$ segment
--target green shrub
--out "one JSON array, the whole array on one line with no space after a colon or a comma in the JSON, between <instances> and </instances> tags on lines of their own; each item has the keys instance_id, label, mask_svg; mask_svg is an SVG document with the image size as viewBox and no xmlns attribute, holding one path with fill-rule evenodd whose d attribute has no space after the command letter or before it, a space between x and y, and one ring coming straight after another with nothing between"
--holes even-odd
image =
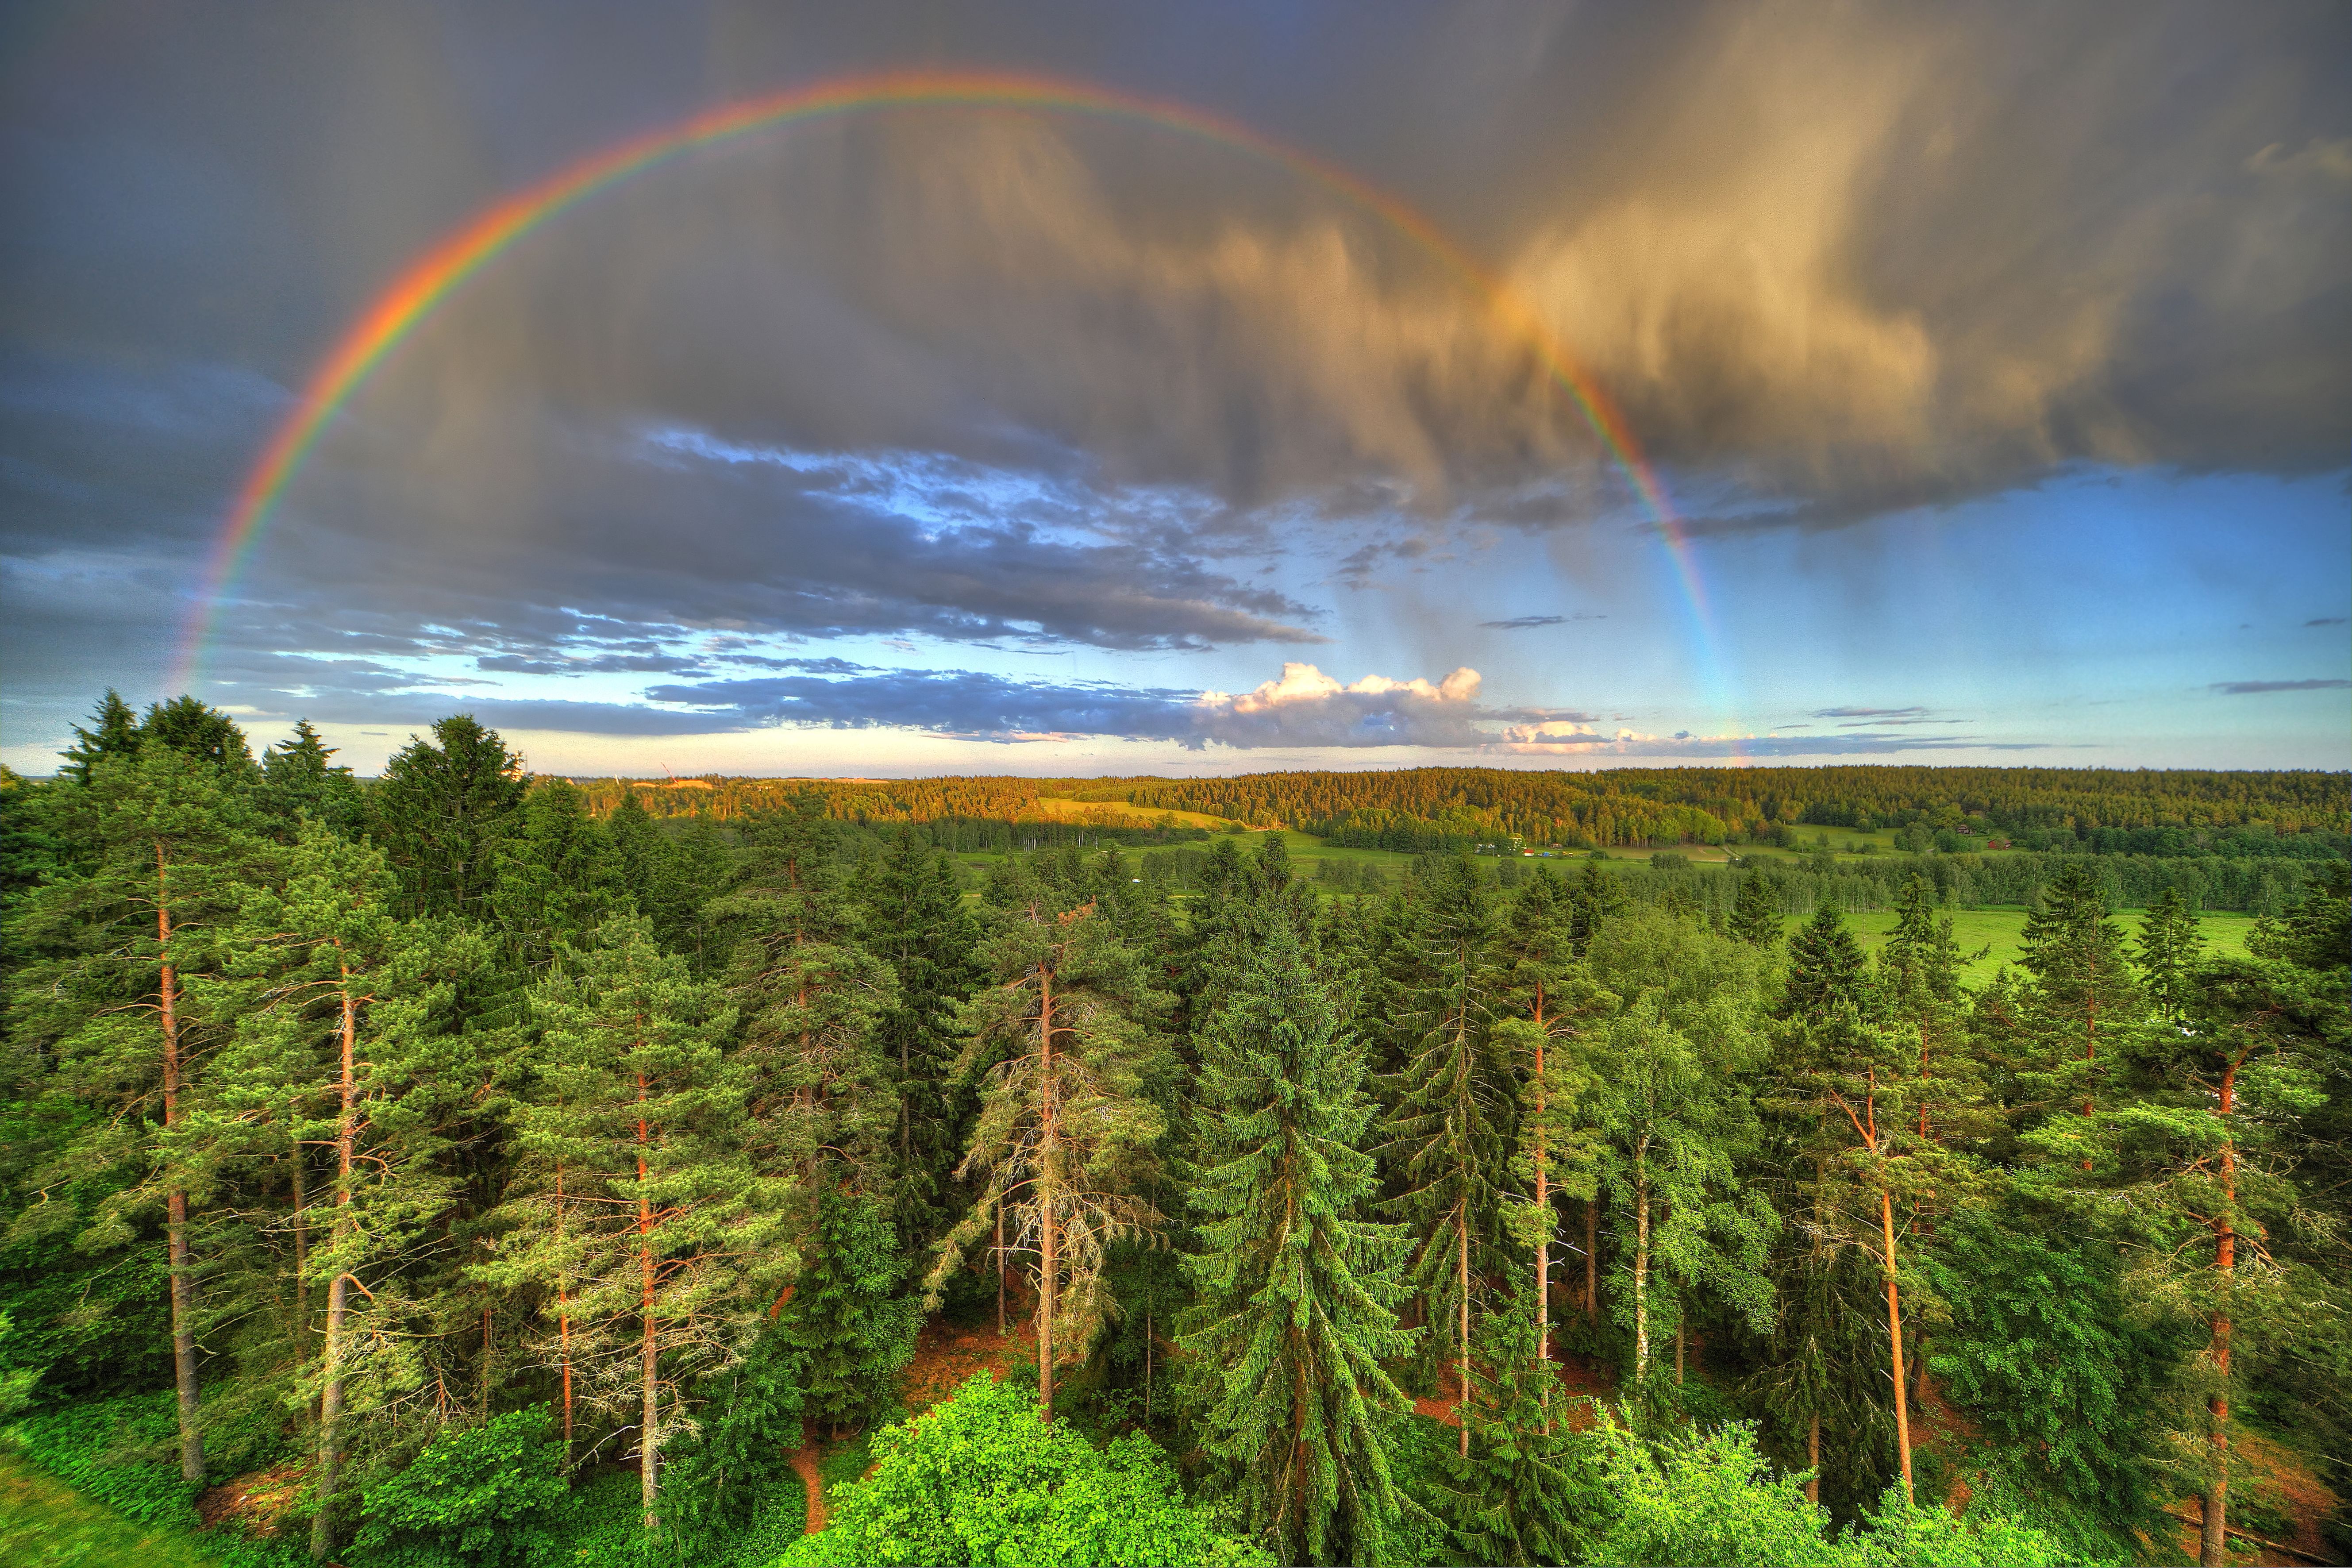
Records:
<instances>
[{"instance_id":1,"label":"green shrub","mask_svg":"<svg viewBox=\"0 0 2352 1568\"><path fill-rule=\"evenodd\" d=\"M540 1543L567 1497L563 1447L546 1407L535 1407L494 1417L479 1426L448 1429L434 1439L405 1469L369 1486L352 1553L356 1563L395 1558L404 1549L433 1548L472 1564L492 1565L522 1560Z\"/></svg>"},{"instance_id":2,"label":"green shrub","mask_svg":"<svg viewBox=\"0 0 2352 1568\"><path fill-rule=\"evenodd\" d=\"M1990 1568L1994 1565L2027 1568L2080 1561L2044 1532L2006 1515L1974 1510L1962 1520L1937 1507L1911 1508L1892 1489L1858 1531L1833 1534L1827 1512L1806 1500L1797 1477L1772 1474L1755 1445L1754 1429L1744 1424L1644 1440L1610 1420L1599 1429L1607 1449L1606 1476L1618 1514L1592 1561L1603 1564L1708 1563L1732 1568Z\"/></svg>"},{"instance_id":3,"label":"green shrub","mask_svg":"<svg viewBox=\"0 0 2352 1568\"><path fill-rule=\"evenodd\" d=\"M1097 1450L1067 1425L1047 1425L1028 1394L981 1373L916 1422L886 1429L874 1442L878 1459L872 1478L844 1486L834 1499L831 1527L796 1543L776 1562L797 1568L849 1563L866 1564L1256 1564L1266 1561L1254 1547L1213 1529L1207 1515L1183 1500L1164 1454L1146 1437L1133 1434Z\"/></svg>"}]
</instances>

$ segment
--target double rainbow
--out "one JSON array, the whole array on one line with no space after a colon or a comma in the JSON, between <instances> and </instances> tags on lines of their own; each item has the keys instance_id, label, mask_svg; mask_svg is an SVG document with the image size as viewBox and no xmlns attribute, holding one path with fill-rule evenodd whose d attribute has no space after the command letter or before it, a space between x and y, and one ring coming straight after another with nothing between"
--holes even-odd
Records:
<instances>
[{"instance_id":1,"label":"double rainbow","mask_svg":"<svg viewBox=\"0 0 2352 1568\"><path fill-rule=\"evenodd\" d=\"M1056 78L962 70L919 70L844 78L721 107L594 154L491 205L423 253L359 315L319 368L244 481L213 552L184 626L173 672L174 689L190 679L227 591L340 407L395 348L458 287L528 233L595 194L686 153L793 123L833 115L907 107L1006 108L1129 121L1205 140L1278 165L1340 196L1415 242L1480 296L1502 328L1528 344L1575 404L1638 492L1675 566L1703 640L1713 642L1706 598L1687 540L1659 481L1622 417L1525 299L1416 209L1339 166L1234 121L1187 105Z\"/></svg>"}]
</instances>

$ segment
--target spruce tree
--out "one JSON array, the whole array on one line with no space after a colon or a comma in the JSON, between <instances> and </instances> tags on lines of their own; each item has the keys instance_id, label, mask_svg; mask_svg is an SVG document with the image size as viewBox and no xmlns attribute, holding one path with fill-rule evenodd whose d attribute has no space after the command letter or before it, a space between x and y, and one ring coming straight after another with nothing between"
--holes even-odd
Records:
<instances>
[{"instance_id":1,"label":"spruce tree","mask_svg":"<svg viewBox=\"0 0 2352 1568\"><path fill-rule=\"evenodd\" d=\"M1396 1107L1387 1122L1384 1150L1395 1163L1405 1189L1391 1205L1412 1223L1419 1240L1413 1276L1433 1321L1445 1323L1455 1388L1467 1398L1472 1321L1492 1274L1513 1265L1497 1246L1503 1204L1513 1182L1508 1162L1516 1132L1517 1095L1493 1031L1497 990L1487 951L1493 930L1493 913L1476 867L1464 855L1441 866L1423 890L1413 942L1414 984L1406 999L1407 1058L1387 1086Z\"/></svg>"},{"instance_id":2,"label":"spruce tree","mask_svg":"<svg viewBox=\"0 0 2352 1568\"><path fill-rule=\"evenodd\" d=\"M1727 931L1736 939L1768 949L1779 945L1786 923L1780 910L1778 887L1773 879L1759 872L1750 871L1740 879Z\"/></svg>"},{"instance_id":3,"label":"spruce tree","mask_svg":"<svg viewBox=\"0 0 2352 1568\"><path fill-rule=\"evenodd\" d=\"M1496 1026L1496 1041L1517 1074L1522 1111L1517 1174L1528 1191L1529 1203L1507 1210L1533 1254L1532 1333L1538 1373L1537 1401L1548 1413L1550 1389L1552 1237L1557 1219L1554 1203L1562 1193L1590 1205L1596 1195L1594 1147L1580 1115L1579 1103L1593 1088L1592 1068L1580 1049L1578 1015L1593 1005L1592 985L1575 952L1568 892L1550 867L1538 867L1512 900L1500 921L1492 953L1501 1014Z\"/></svg>"},{"instance_id":4,"label":"spruce tree","mask_svg":"<svg viewBox=\"0 0 2352 1568\"><path fill-rule=\"evenodd\" d=\"M817 1196L831 1187L888 1196L892 1140L899 1129L893 1066L881 1053L880 1028L898 1000L895 975L861 941L859 911L843 884L833 832L818 798L804 795L787 810L751 820L744 829L748 854L733 889L710 903L708 912L734 941L726 986L745 1024L740 1061L752 1075L751 1090L761 1168L793 1175L801 1183L803 1227L814 1226Z\"/></svg>"},{"instance_id":5,"label":"spruce tree","mask_svg":"<svg viewBox=\"0 0 2352 1568\"><path fill-rule=\"evenodd\" d=\"M2201 941L2197 916L2176 888L2168 888L2146 909L2135 953L2148 997L2160 1017L2177 1021L2188 999L2189 978L2199 961Z\"/></svg>"},{"instance_id":6,"label":"spruce tree","mask_svg":"<svg viewBox=\"0 0 2352 1568\"><path fill-rule=\"evenodd\" d=\"M1396 1327L1407 1232L1355 1217L1378 1184L1373 1159L1359 1148L1372 1116L1360 1050L1341 1029L1328 987L1315 977L1299 937L1286 923L1276 926L1204 1032L1193 1208L1202 1215L1202 1254L1183 1260L1198 1295L1181 1332L1204 1452L1250 1521L1286 1563L1363 1561L1400 1507L1389 1456L1389 1423L1410 1405L1381 1364L1408 1351L1419 1335Z\"/></svg>"},{"instance_id":7,"label":"spruce tree","mask_svg":"<svg viewBox=\"0 0 2352 1568\"><path fill-rule=\"evenodd\" d=\"M142 739L135 712L110 686L91 715L93 728L73 726L78 742L61 753L60 777L77 784L88 784L93 764L103 756L127 756L135 752Z\"/></svg>"},{"instance_id":8,"label":"spruce tree","mask_svg":"<svg viewBox=\"0 0 2352 1568\"><path fill-rule=\"evenodd\" d=\"M343 836L357 837L364 826L364 806L360 785L348 768L331 763L335 752L305 719L297 721L293 735L266 750L261 762L262 777L257 797L264 812L275 821L278 836L289 841L299 836L303 817L316 817Z\"/></svg>"},{"instance_id":9,"label":"spruce tree","mask_svg":"<svg viewBox=\"0 0 2352 1568\"><path fill-rule=\"evenodd\" d=\"M520 761L498 735L462 713L436 722L431 742L416 737L389 760L370 798L371 834L385 848L401 879L404 914L456 914L489 923L489 900L499 877L498 845L528 789Z\"/></svg>"},{"instance_id":10,"label":"spruce tree","mask_svg":"<svg viewBox=\"0 0 2352 1568\"><path fill-rule=\"evenodd\" d=\"M911 1357L919 1318L917 1301L898 1292L910 1267L883 1204L872 1197L828 1189L819 1201L814 1232L801 1246L803 1262L789 1300L778 1310L774 1332L799 1355L803 1409L809 1420L824 1424L834 1436L863 1426L889 1405L894 1377Z\"/></svg>"},{"instance_id":11,"label":"spruce tree","mask_svg":"<svg viewBox=\"0 0 2352 1568\"><path fill-rule=\"evenodd\" d=\"M2094 868L2076 859L2062 866L2028 914L2021 938L2022 965L2033 977L2032 1010L2043 1051L2042 1090L2051 1100L2080 1100L2083 1118L2095 1111L2103 1029L2111 1037L2136 1021L2142 999L2129 972L2123 933L2110 918L2105 897Z\"/></svg>"},{"instance_id":12,"label":"spruce tree","mask_svg":"<svg viewBox=\"0 0 2352 1568\"><path fill-rule=\"evenodd\" d=\"M966 910L949 858L925 848L910 830L901 830L865 889L868 929L876 955L890 965L898 980L897 1000L880 1021L877 1044L886 1061L895 1064L899 1121L894 1137L897 1171L896 1210L904 1240L926 1247L950 1220L949 1185L971 1110L970 1086L958 1082L952 1068L963 1043L955 1032L956 1010L978 981L978 930Z\"/></svg>"}]
</instances>

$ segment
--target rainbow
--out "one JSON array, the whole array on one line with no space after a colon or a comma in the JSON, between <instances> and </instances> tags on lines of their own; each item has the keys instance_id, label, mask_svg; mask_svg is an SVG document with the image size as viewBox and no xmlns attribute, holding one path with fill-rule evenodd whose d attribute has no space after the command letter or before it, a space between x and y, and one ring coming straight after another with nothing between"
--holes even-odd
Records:
<instances>
[{"instance_id":1,"label":"rainbow","mask_svg":"<svg viewBox=\"0 0 2352 1568\"><path fill-rule=\"evenodd\" d=\"M854 112L908 107L1003 108L1121 119L1205 140L1286 168L1370 213L1420 246L1480 296L1504 329L1529 344L1631 480L1669 554L1714 666L1711 618L1690 544L1658 479L1622 417L1525 299L1428 218L1398 198L1336 164L1219 116L1184 104L1055 78L965 70L924 69L843 78L719 107L595 153L489 206L420 255L352 322L316 372L245 479L211 554L184 625L173 669L174 690L193 677L219 605L322 435L348 398L414 330L458 288L525 235L598 193L684 154L795 122Z\"/></svg>"}]
</instances>

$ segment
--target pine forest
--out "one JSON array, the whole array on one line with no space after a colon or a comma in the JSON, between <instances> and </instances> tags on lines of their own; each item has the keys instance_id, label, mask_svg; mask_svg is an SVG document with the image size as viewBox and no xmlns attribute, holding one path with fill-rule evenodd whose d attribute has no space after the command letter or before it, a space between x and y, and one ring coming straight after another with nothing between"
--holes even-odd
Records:
<instances>
[{"instance_id":1,"label":"pine forest","mask_svg":"<svg viewBox=\"0 0 2352 1568\"><path fill-rule=\"evenodd\" d=\"M1890 767L1268 773L1209 779L577 780L532 773L496 731L457 715L356 778L307 724L268 742L190 697L135 712L110 691L52 778L0 773L7 1068L0 1160L0 1479L97 1503L144 1533L148 1562L399 1568L597 1563L2129 1563L2345 1561L2352 1500L2352 780L2342 773Z\"/></svg>"}]
</instances>

